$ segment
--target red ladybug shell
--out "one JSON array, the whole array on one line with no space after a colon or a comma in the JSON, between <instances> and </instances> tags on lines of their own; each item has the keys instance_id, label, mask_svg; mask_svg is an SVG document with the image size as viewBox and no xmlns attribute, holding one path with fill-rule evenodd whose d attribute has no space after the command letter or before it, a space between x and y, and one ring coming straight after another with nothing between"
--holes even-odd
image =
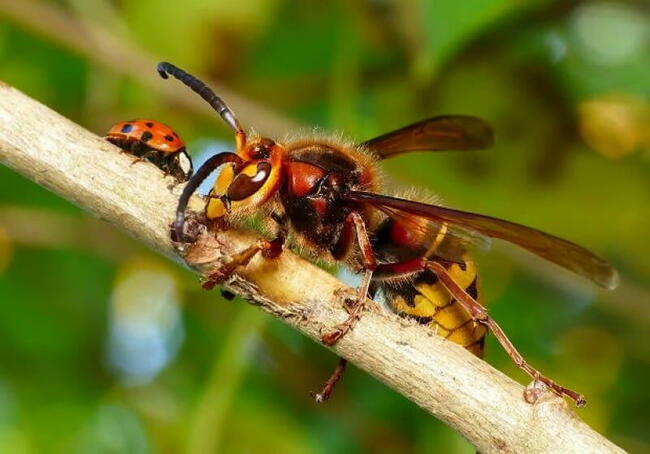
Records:
<instances>
[{"instance_id":1,"label":"red ladybug shell","mask_svg":"<svg viewBox=\"0 0 650 454\"><path fill-rule=\"evenodd\" d=\"M175 153L184 150L185 144L175 132L168 126L158 121L143 119L121 122L114 125L108 132L106 138L116 142L139 142L151 149L166 153Z\"/></svg>"}]
</instances>

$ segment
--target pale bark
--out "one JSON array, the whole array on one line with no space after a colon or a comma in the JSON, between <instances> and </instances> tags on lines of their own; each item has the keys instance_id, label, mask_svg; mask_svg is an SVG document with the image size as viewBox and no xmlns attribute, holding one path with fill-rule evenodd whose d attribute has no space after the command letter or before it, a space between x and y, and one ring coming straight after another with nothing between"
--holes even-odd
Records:
<instances>
[{"instance_id":1,"label":"pale bark","mask_svg":"<svg viewBox=\"0 0 650 454\"><path fill-rule=\"evenodd\" d=\"M623 452L579 419L563 400L547 392L533 406L522 399L523 387L458 346L439 337L426 328L408 323L391 314L378 311L366 312L357 327L333 348L335 352L376 377L458 431L482 452L522 453L561 452ZM0 86L0 161L43 186L124 230L156 251L176 261L181 261L169 238L169 229L180 188L153 166L145 164L131 165L132 159L98 137L6 85ZM276 261L257 259L230 283L230 288L313 339L318 340L320 333L346 318L346 313L334 291L345 287L331 275L287 251ZM203 238L200 247L192 252L194 258L206 260L206 267L223 254L238 250L250 243L255 236L239 232L221 233L218 240L208 236ZM191 205L200 208L203 202L197 196Z\"/></svg>"}]
</instances>

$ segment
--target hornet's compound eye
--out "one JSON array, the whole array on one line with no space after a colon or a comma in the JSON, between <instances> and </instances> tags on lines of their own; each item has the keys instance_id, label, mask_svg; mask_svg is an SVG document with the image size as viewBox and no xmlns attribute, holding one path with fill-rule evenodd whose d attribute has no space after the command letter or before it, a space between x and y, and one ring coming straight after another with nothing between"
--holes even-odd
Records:
<instances>
[{"instance_id":1,"label":"hornet's compound eye","mask_svg":"<svg viewBox=\"0 0 650 454\"><path fill-rule=\"evenodd\" d=\"M227 192L227 198L231 201L239 201L248 198L258 191L264 184L270 175L272 167L270 163L266 162L261 162L257 164L257 172L252 176L242 172L238 174L229 186Z\"/></svg>"}]
</instances>

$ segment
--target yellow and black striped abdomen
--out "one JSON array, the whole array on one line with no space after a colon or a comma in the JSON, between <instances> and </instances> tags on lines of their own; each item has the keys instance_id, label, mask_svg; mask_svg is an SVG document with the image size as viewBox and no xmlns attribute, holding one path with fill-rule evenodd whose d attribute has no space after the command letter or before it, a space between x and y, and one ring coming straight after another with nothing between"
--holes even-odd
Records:
<instances>
[{"instance_id":1,"label":"yellow and black striped abdomen","mask_svg":"<svg viewBox=\"0 0 650 454\"><path fill-rule=\"evenodd\" d=\"M476 355L482 358L486 331L485 327L473 321L471 317L451 295L432 272L426 271L419 274L414 280L412 286L408 286L403 283L394 287L390 284L384 288L389 305L400 315L414 319L423 324L431 327L437 334L463 346ZM480 302L479 297L476 266L473 262L467 261L462 265L454 263L446 266L453 279L471 296Z\"/></svg>"}]
</instances>

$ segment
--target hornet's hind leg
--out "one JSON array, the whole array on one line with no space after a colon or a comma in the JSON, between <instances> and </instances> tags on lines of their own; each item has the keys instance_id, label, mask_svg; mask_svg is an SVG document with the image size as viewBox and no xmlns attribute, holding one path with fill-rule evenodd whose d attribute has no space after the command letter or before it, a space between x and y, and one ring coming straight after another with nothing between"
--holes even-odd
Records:
<instances>
[{"instance_id":1,"label":"hornet's hind leg","mask_svg":"<svg viewBox=\"0 0 650 454\"><path fill-rule=\"evenodd\" d=\"M330 397L335 387L338 382L343 376L346 369L347 364L347 360L343 358L339 358L339 362L327 381L326 381L324 385L319 393L310 393L316 402L321 403L327 401Z\"/></svg>"},{"instance_id":2,"label":"hornet's hind leg","mask_svg":"<svg viewBox=\"0 0 650 454\"><path fill-rule=\"evenodd\" d=\"M358 288L353 302L345 306L348 313L348 318L343 322L333 328L332 331L321 336L321 341L325 344L329 346L333 345L353 328L361 317L363 311L366 305L366 301L371 284L373 271L377 265L364 222L360 214L356 212L352 212L345 220L344 232L350 233L353 226L356 236L359 245L365 271L363 279L361 284ZM347 360L341 357L338 364L325 384L319 393L312 393L312 395L317 402L323 402L329 399L333 391L335 386L342 377L345 371L347 364Z\"/></svg>"},{"instance_id":3,"label":"hornet's hind leg","mask_svg":"<svg viewBox=\"0 0 650 454\"><path fill-rule=\"evenodd\" d=\"M491 318L486 309L460 286L453 278L443 264L432 260L423 259L400 263L394 263L377 266L377 272L393 271L398 268L402 272L414 272L428 270L435 274L439 280L452 296L467 312L477 322L487 327L494 335L517 366L533 378L537 382L542 383L554 392L560 396L566 396L574 400L578 407L583 407L586 403L584 396L560 385L545 376L529 364L515 347L495 320ZM532 396L525 394L527 401Z\"/></svg>"},{"instance_id":4,"label":"hornet's hind leg","mask_svg":"<svg viewBox=\"0 0 650 454\"><path fill-rule=\"evenodd\" d=\"M554 392L560 396L566 396L574 400L578 407L583 407L586 403L585 397L574 391L560 385L543 375L529 364L514 346L499 325L489 315L486 309L457 284L442 265L436 262L428 261L425 266L437 276L445 287L475 320L484 325L492 332L516 365L521 369L532 377L535 381L543 383Z\"/></svg>"}]
</instances>

